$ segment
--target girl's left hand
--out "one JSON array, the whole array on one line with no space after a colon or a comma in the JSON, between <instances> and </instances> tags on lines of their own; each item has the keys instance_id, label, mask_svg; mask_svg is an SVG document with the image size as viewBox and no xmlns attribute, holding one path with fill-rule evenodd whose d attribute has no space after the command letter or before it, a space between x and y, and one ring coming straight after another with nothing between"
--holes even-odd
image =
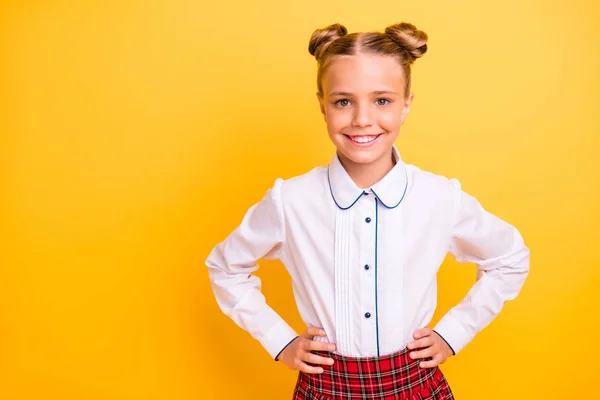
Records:
<instances>
[{"instance_id":1,"label":"girl's left hand","mask_svg":"<svg viewBox=\"0 0 600 400\"><path fill-rule=\"evenodd\" d=\"M453 353L448 344L435 332L429 328L423 328L414 332L413 336L415 340L408 343L406 348L410 349L421 348L420 350L410 352L409 356L413 359L422 359L432 357L431 360L419 362L419 366L422 368L432 368L446 361Z\"/></svg>"}]
</instances>

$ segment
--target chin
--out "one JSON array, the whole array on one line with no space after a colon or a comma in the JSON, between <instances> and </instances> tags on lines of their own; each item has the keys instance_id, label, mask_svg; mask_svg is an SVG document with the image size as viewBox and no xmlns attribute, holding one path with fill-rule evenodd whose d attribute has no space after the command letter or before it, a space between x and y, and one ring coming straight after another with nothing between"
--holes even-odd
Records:
<instances>
[{"instance_id":1,"label":"chin","mask_svg":"<svg viewBox=\"0 0 600 400\"><path fill-rule=\"evenodd\" d=\"M369 164L374 162L379 159L382 155L381 149L356 149L344 147L338 147L343 156L349 160L353 163L360 164Z\"/></svg>"},{"instance_id":2,"label":"chin","mask_svg":"<svg viewBox=\"0 0 600 400\"><path fill-rule=\"evenodd\" d=\"M362 148L356 147L351 144L349 144L347 138L336 138L332 141L342 156L353 163L360 164L370 164L381 158L386 153L391 152L392 145L382 141L380 143L376 143L374 146Z\"/></svg>"}]
</instances>

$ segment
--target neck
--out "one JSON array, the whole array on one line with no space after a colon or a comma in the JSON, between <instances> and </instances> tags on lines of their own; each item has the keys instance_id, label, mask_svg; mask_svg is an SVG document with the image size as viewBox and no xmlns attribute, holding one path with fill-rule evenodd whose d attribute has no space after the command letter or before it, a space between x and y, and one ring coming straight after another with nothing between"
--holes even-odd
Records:
<instances>
[{"instance_id":1,"label":"neck","mask_svg":"<svg viewBox=\"0 0 600 400\"><path fill-rule=\"evenodd\" d=\"M338 152L338 156L342 165L348 174L357 186L362 189L366 189L372 186L379 181L393 168L396 163L393 152L376 160L369 164L359 163L355 163Z\"/></svg>"}]
</instances>

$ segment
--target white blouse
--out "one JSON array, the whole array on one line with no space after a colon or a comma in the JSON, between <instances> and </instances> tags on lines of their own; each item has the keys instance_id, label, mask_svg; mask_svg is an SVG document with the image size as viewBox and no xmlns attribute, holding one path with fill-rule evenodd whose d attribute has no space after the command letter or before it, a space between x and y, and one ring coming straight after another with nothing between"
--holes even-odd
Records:
<instances>
[{"instance_id":1,"label":"white blouse","mask_svg":"<svg viewBox=\"0 0 600 400\"><path fill-rule=\"evenodd\" d=\"M529 271L529 251L517 229L485 210L475 198L461 190L460 183L404 163L395 145L393 151L397 163L385 177L368 189L360 189L345 171L336 154L329 166L317 167L305 174L286 180L278 179L261 201L250 208L239 226L222 242L215 247L206 261L210 281L218 304L222 311L257 340L274 359L298 335L268 303L261 291L261 281L254 273L259 259L280 259L290 274L296 303L305 325L323 327L327 337L314 337L319 341L336 343L336 353L345 356L364 357L388 354L405 348L415 330L428 326L435 311L437 296L436 274L448 251L460 262L472 262L477 264L476 281L463 300L443 316L434 328L456 354L499 313L505 301L513 299L519 292Z\"/></svg>"}]
</instances>

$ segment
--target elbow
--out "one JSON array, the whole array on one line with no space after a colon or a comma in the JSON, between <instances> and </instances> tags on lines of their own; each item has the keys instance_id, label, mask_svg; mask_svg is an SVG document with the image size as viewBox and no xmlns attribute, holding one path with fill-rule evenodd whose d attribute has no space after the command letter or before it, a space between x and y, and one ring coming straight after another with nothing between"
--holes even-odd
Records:
<instances>
[{"instance_id":1,"label":"elbow","mask_svg":"<svg viewBox=\"0 0 600 400\"><path fill-rule=\"evenodd\" d=\"M510 297L508 298L513 299L518 295L522 289L526 280L529 275L530 271L530 252L527 247L523 247L521 251L519 252L519 256L516 261L511 267L506 269L509 287L512 288Z\"/></svg>"},{"instance_id":2,"label":"elbow","mask_svg":"<svg viewBox=\"0 0 600 400\"><path fill-rule=\"evenodd\" d=\"M507 260L505 271L513 274L517 274L525 277L529 274L530 266L530 249L521 242L521 246L514 250L512 252L511 256Z\"/></svg>"},{"instance_id":3,"label":"elbow","mask_svg":"<svg viewBox=\"0 0 600 400\"><path fill-rule=\"evenodd\" d=\"M524 246L522 252L522 257L519 263L518 264L524 277L526 277L529 275L530 267L530 252L529 248Z\"/></svg>"}]
</instances>

